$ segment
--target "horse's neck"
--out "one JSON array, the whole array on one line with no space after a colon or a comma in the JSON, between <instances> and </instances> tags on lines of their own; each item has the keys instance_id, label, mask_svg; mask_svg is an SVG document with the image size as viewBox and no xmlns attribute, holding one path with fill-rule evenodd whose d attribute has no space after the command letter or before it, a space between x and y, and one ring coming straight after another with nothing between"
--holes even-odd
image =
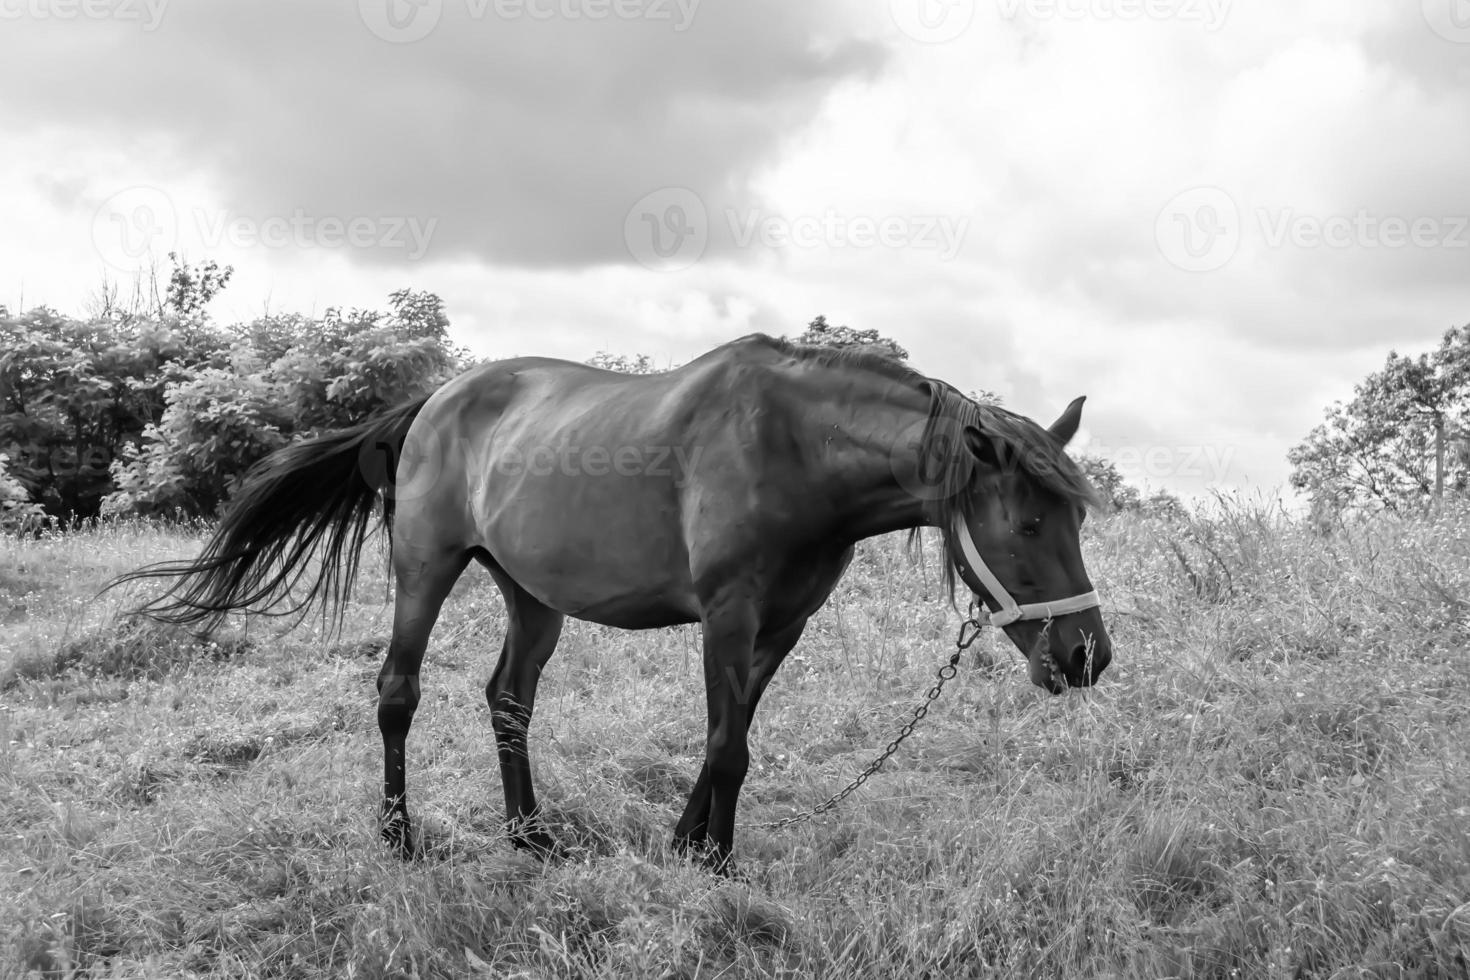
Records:
<instances>
[{"instance_id":1,"label":"horse's neck","mask_svg":"<svg viewBox=\"0 0 1470 980\"><path fill-rule=\"evenodd\" d=\"M842 389L840 397L817 397L804 415L810 433L821 441L821 467L817 477L836 506L840 533L852 541L927 524L924 502L916 492L918 470L917 443L927 417L929 396L893 379L873 377Z\"/></svg>"}]
</instances>

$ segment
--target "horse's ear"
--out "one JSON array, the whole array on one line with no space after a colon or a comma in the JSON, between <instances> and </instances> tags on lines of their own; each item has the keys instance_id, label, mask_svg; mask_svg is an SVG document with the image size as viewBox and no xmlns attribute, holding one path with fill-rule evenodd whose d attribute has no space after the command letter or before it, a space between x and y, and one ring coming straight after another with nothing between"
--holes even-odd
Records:
<instances>
[{"instance_id":1,"label":"horse's ear","mask_svg":"<svg viewBox=\"0 0 1470 980\"><path fill-rule=\"evenodd\" d=\"M963 433L967 448L985 470L996 471L1003 469L1003 465L996 441L976 426L970 425L964 428Z\"/></svg>"},{"instance_id":2,"label":"horse's ear","mask_svg":"<svg viewBox=\"0 0 1470 980\"><path fill-rule=\"evenodd\" d=\"M1071 402L1059 417L1049 428L1049 433L1063 446L1067 445L1075 435L1080 425L1081 413L1086 396L1079 396Z\"/></svg>"}]
</instances>

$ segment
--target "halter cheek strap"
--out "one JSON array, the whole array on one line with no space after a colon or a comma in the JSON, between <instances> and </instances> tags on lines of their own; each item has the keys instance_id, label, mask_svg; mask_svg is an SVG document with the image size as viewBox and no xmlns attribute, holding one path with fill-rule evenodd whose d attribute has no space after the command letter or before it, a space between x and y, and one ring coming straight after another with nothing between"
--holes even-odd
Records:
<instances>
[{"instance_id":1,"label":"halter cheek strap","mask_svg":"<svg viewBox=\"0 0 1470 980\"><path fill-rule=\"evenodd\" d=\"M989 595L1001 608L989 614L990 622L997 627L1004 627L1021 620L1043 620L1100 606L1100 600L1096 590L1079 595L1049 602L1018 604L985 563L962 517L956 516L954 532L964 560Z\"/></svg>"}]
</instances>

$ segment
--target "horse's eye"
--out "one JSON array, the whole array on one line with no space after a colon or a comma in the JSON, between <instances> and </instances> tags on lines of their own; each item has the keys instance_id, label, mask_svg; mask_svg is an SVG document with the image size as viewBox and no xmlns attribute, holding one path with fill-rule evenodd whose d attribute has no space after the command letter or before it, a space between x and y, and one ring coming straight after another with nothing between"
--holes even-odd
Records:
<instances>
[{"instance_id":1,"label":"horse's eye","mask_svg":"<svg viewBox=\"0 0 1470 980\"><path fill-rule=\"evenodd\" d=\"M1023 522L1020 529L1020 533L1025 536L1032 537L1039 535L1041 523L1039 519L1034 519Z\"/></svg>"}]
</instances>

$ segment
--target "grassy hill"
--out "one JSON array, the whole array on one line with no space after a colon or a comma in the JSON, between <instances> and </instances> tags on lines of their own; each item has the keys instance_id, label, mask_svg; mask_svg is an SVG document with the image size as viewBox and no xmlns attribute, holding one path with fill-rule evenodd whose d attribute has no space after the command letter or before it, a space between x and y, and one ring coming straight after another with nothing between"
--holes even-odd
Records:
<instances>
[{"instance_id":1,"label":"grassy hill","mask_svg":"<svg viewBox=\"0 0 1470 980\"><path fill-rule=\"evenodd\" d=\"M0 976L215 977L722 977L784 975L826 977L1470 977L1470 514L1377 523L1323 537L1267 506L1237 504L1178 524L1122 518L1087 525L1086 555L1109 614L1117 659L1098 688L1053 699L1029 684L1015 651L988 630L929 715L879 775L832 814L778 831L759 826L826 798L885 746L949 655L959 619L939 593L936 548L912 562L894 538L871 542L774 683L757 720L735 847L748 881L717 881L672 855L667 844L701 754L704 720L696 631L628 633L570 622L542 685L531 745L541 798L569 855L545 866L507 847L484 686L499 648L504 616L489 577L471 570L445 609L423 672L424 696L410 740L410 803L427 840L424 860L403 865L377 846L374 818L381 764L373 685L389 623L381 559L370 562L340 636L257 617L205 641L116 622L125 596L93 597L112 574L197 549L201 536L126 524L0 544Z\"/></svg>"}]
</instances>

